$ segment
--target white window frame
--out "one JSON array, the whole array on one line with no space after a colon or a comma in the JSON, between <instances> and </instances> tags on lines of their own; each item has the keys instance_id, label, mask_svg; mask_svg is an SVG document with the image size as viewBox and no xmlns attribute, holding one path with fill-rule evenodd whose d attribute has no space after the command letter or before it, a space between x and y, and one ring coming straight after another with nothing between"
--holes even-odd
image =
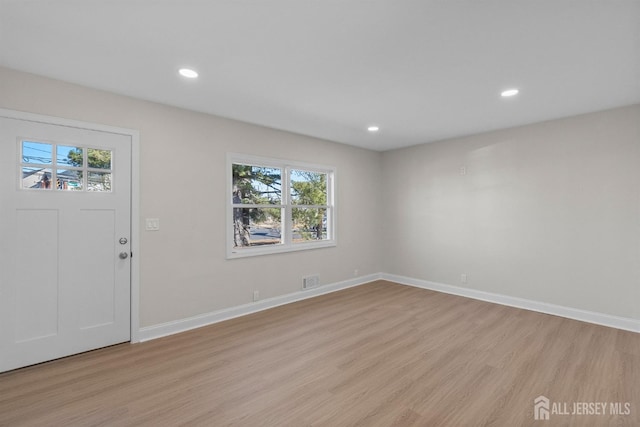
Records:
<instances>
[{"instance_id":1,"label":"white window frame","mask_svg":"<svg viewBox=\"0 0 640 427\"><path fill-rule=\"evenodd\" d=\"M226 223L227 231L226 247L227 259L243 258L247 257L331 247L337 246L335 193L336 167L301 162L234 153L227 153L227 184L225 188L227 209ZM281 223L281 233L284 241L280 244L239 248L234 248L234 230L233 226L234 218L233 212L234 208L232 190L233 184L232 164L240 164L278 168L282 170L281 195L281 204L284 208ZM292 242L290 226L292 213L292 208L298 206L292 204L290 200L290 170L301 170L322 173L327 175L327 239L321 240L312 240L305 242ZM245 207L253 207L252 204Z\"/></svg>"},{"instance_id":2,"label":"white window frame","mask_svg":"<svg viewBox=\"0 0 640 427\"><path fill-rule=\"evenodd\" d=\"M37 138L20 137L16 139L18 144L17 152L19 157L18 162L18 187L20 191L30 191L45 194L49 192L60 194L64 194L85 193L108 194L114 191L113 185L115 172L114 161L116 154L115 148L111 147L105 148L98 148L72 142L60 142ZM34 189L23 186L23 168L30 168L51 169L51 188L44 190L40 188ZM24 160L24 143L31 143L51 145L51 163L35 163ZM65 190L57 188L58 170L63 169L82 172L83 176L82 181L82 188L79 190ZM83 152L83 162L82 166L74 166L58 163L58 147L66 147L81 148ZM111 152L111 163L109 168L97 168L89 167L88 162L88 150L98 150L102 151L107 150ZM92 173L106 173L111 174L111 187L107 190L94 191L89 189L89 174Z\"/></svg>"}]
</instances>

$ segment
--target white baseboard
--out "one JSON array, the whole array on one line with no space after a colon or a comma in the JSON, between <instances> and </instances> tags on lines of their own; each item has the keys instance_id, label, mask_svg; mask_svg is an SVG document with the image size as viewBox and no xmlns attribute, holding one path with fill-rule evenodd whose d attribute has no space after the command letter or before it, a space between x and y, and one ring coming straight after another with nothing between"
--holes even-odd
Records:
<instances>
[{"instance_id":1,"label":"white baseboard","mask_svg":"<svg viewBox=\"0 0 640 427\"><path fill-rule=\"evenodd\" d=\"M401 284L475 299L499 304L558 316L633 332L640 333L640 320L630 318L626 318L542 302L465 288L385 273L381 273L378 278Z\"/></svg>"},{"instance_id":2,"label":"white baseboard","mask_svg":"<svg viewBox=\"0 0 640 427\"><path fill-rule=\"evenodd\" d=\"M465 297L543 313L634 332L640 333L640 320L615 316L547 303L460 287L386 273L377 273L323 286L263 300L256 302L228 308L188 318L142 328L138 331L140 342L146 341L182 332L265 310L286 304L361 285L380 279L401 284Z\"/></svg>"},{"instance_id":3,"label":"white baseboard","mask_svg":"<svg viewBox=\"0 0 640 427\"><path fill-rule=\"evenodd\" d=\"M298 301L337 291L361 285L381 278L380 274L373 274L335 283L321 286L255 302L233 307L227 308L196 316L151 326L141 328L139 332L139 338L140 342L151 340L205 326L238 317L254 313Z\"/></svg>"}]
</instances>

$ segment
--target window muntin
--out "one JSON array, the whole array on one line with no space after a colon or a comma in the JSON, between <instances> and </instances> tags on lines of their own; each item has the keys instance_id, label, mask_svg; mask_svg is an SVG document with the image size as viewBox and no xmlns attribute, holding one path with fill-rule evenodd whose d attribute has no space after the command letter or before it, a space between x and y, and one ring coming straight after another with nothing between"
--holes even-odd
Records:
<instances>
[{"instance_id":1,"label":"window muntin","mask_svg":"<svg viewBox=\"0 0 640 427\"><path fill-rule=\"evenodd\" d=\"M228 233L228 257L231 258L314 248L335 245L333 190L335 172L334 168L239 155L230 155L228 162L230 181L229 209L232 226Z\"/></svg>"},{"instance_id":2,"label":"window muntin","mask_svg":"<svg viewBox=\"0 0 640 427\"><path fill-rule=\"evenodd\" d=\"M20 144L21 161L20 168L20 181L22 189L33 190L112 192L112 164L113 152L109 150L24 140Z\"/></svg>"}]
</instances>

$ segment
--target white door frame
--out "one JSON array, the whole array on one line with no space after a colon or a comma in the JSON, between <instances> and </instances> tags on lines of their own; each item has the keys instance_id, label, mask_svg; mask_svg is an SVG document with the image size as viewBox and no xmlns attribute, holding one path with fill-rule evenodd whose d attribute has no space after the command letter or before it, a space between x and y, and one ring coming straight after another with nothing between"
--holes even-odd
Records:
<instances>
[{"instance_id":1,"label":"white door frame","mask_svg":"<svg viewBox=\"0 0 640 427\"><path fill-rule=\"evenodd\" d=\"M139 283L140 235L139 212L140 190L140 166L139 131L132 129L123 128L74 120L38 114L0 108L0 117L64 126L75 128L99 131L124 135L131 137L131 234L131 251L133 255L130 259L131 273L130 283L131 288L130 313L131 343L140 342L139 333Z\"/></svg>"}]
</instances>

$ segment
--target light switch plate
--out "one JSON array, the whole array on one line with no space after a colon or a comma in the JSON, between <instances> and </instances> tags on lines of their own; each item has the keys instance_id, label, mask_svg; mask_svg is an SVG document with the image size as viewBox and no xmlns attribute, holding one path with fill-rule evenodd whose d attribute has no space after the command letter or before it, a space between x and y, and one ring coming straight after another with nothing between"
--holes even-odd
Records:
<instances>
[{"instance_id":1,"label":"light switch plate","mask_svg":"<svg viewBox=\"0 0 640 427\"><path fill-rule=\"evenodd\" d=\"M145 221L145 229L148 231L158 231L160 227L160 222L159 218L146 218Z\"/></svg>"}]
</instances>

